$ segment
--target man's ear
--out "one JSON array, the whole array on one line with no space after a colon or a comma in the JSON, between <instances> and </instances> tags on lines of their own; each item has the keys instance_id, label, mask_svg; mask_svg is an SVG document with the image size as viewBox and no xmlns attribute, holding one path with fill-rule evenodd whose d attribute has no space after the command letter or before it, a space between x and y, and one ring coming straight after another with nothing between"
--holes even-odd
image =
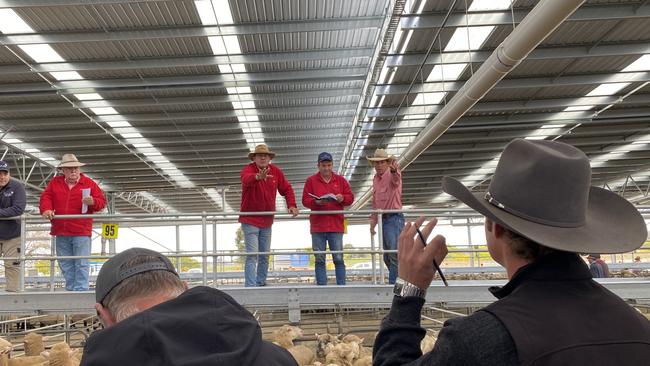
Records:
<instances>
[{"instance_id":1,"label":"man's ear","mask_svg":"<svg viewBox=\"0 0 650 366\"><path fill-rule=\"evenodd\" d=\"M108 309L103 306L102 304L96 302L95 307L98 316L103 324L106 328L111 326L115 324L116 323L115 319Z\"/></svg>"},{"instance_id":2,"label":"man's ear","mask_svg":"<svg viewBox=\"0 0 650 366\"><path fill-rule=\"evenodd\" d=\"M189 289L189 285L188 285L187 281L182 281L184 289L187 290Z\"/></svg>"},{"instance_id":3,"label":"man's ear","mask_svg":"<svg viewBox=\"0 0 650 366\"><path fill-rule=\"evenodd\" d=\"M500 238L504 236L507 229L501 225L495 222L493 222L493 226L494 234L495 238Z\"/></svg>"}]
</instances>

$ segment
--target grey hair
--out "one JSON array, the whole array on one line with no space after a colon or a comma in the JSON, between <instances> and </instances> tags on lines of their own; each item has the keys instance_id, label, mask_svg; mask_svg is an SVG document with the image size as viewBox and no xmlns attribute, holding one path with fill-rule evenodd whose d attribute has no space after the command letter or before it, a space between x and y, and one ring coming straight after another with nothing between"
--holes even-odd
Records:
<instances>
[{"instance_id":1,"label":"grey hair","mask_svg":"<svg viewBox=\"0 0 650 366\"><path fill-rule=\"evenodd\" d=\"M142 311L136 304L137 300L143 297L159 296L168 299L175 298L185 291L185 285L176 274L168 271L160 270L155 270L137 274L124 280L109 292L102 302L103 305L110 313L117 323ZM157 257L149 256L138 256L125 263L124 268L129 268L144 263L159 260Z\"/></svg>"}]
</instances>

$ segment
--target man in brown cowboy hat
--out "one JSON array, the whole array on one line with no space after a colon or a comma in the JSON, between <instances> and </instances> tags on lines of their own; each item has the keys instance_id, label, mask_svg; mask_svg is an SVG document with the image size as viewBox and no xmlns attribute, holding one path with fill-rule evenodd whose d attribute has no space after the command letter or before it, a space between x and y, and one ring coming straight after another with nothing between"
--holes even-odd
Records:
<instances>
[{"instance_id":1,"label":"man in brown cowboy hat","mask_svg":"<svg viewBox=\"0 0 650 366\"><path fill-rule=\"evenodd\" d=\"M376 173L373 179L373 190L372 209L397 210L402 209L401 194L402 196L402 178L400 168L394 156L389 156L384 149L377 149L373 156L368 156L367 159L373 166ZM382 245L384 250L397 250L398 237L404 225L404 215L400 212L396 213L386 213L382 214ZM398 273L398 266L397 253L385 253L383 258L389 272L389 284L394 284ZM378 216L372 213L370 227L371 235L375 235L375 227L378 221Z\"/></svg>"},{"instance_id":2,"label":"man in brown cowboy hat","mask_svg":"<svg viewBox=\"0 0 650 366\"><path fill-rule=\"evenodd\" d=\"M420 326L420 315L425 295L434 275L433 259L441 263L447 253L444 237L438 235L425 246L416 235L425 218L407 224L399 240L399 282L390 313L383 321L374 346L374 365L625 365L646 364L650 358L650 322L621 299L593 280L588 268L578 253L592 252L607 253L629 252L641 246L648 236L645 222L633 205L613 192L590 186L591 172L587 156L580 150L560 142L517 139L508 145L501 156L487 192L475 194L452 177L443 178L443 190L485 216L485 233L489 253L494 260L505 267L509 280L505 286L488 289L499 300L469 316L448 320L440 332L433 350L422 356L419 343L426 332ZM421 230L426 239L437 222L434 218Z\"/></svg>"},{"instance_id":3,"label":"man in brown cowboy hat","mask_svg":"<svg viewBox=\"0 0 650 366\"><path fill-rule=\"evenodd\" d=\"M241 212L264 212L275 211L276 191L284 196L289 211L294 217L299 214L293 189L281 170L275 165L270 163L275 156L274 152L270 151L267 145L261 144L256 146L254 151L249 153L248 158L253 162L244 167L240 173L242 188ZM244 237L246 252L266 252L270 250L272 227L274 216L270 215L243 215L239 217ZM265 286L268 268L268 255L248 255L245 260L245 286L249 287L260 286Z\"/></svg>"},{"instance_id":4,"label":"man in brown cowboy hat","mask_svg":"<svg viewBox=\"0 0 650 366\"><path fill-rule=\"evenodd\" d=\"M56 236L56 256L89 256L91 252L92 219L56 219L54 215L92 214L103 209L106 203L103 192L93 180L81 173L80 168L86 164L80 163L74 154L64 154L58 167L62 172L64 176L56 176L51 180L40 198L40 212L44 218L51 221L51 229L50 234ZM66 282L66 291L88 291L88 259L60 259L58 263Z\"/></svg>"}]
</instances>

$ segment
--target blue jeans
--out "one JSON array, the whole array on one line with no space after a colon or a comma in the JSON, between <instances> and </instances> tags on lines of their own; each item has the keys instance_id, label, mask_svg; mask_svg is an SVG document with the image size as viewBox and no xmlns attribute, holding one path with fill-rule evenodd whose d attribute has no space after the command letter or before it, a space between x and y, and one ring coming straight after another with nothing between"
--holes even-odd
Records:
<instances>
[{"instance_id":1,"label":"blue jeans","mask_svg":"<svg viewBox=\"0 0 650 366\"><path fill-rule=\"evenodd\" d=\"M247 253L252 252L267 252L270 250L272 227L265 228L261 228L248 224L242 223L242 230L244 234L245 247ZM259 255L255 256L246 256L245 263L245 287L265 286L268 269L268 255Z\"/></svg>"},{"instance_id":2,"label":"blue jeans","mask_svg":"<svg viewBox=\"0 0 650 366\"><path fill-rule=\"evenodd\" d=\"M89 288L89 259L62 259L58 260L59 266L62 272L66 282L66 290L71 291L87 291ZM56 236L56 252L57 256L89 256L91 253L91 236Z\"/></svg>"},{"instance_id":3,"label":"blue jeans","mask_svg":"<svg viewBox=\"0 0 650 366\"><path fill-rule=\"evenodd\" d=\"M312 233L312 249L315 251L325 251L328 242L330 251L341 251L343 248L342 241L343 233L331 232L323 232L319 233ZM315 273L317 285L327 285L326 254L315 254ZM345 285L346 279L346 273L343 254L341 253L331 253L335 267L335 272L337 285Z\"/></svg>"},{"instance_id":4,"label":"blue jeans","mask_svg":"<svg viewBox=\"0 0 650 366\"><path fill-rule=\"evenodd\" d=\"M402 213L394 213L390 214L383 214L382 219L383 250L396 250L398 247L398 238L404 226L404 217ZM384 261L389 271L389 284L394 284L398 274L398 262L397 253L385 253L383 256Z\"/></svg>"}]
</instances>

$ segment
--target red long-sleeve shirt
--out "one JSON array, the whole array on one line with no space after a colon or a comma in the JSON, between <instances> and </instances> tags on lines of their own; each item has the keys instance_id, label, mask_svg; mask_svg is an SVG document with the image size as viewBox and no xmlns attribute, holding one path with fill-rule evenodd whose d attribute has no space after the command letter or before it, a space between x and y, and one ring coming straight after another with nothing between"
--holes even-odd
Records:
<instances>
[{"instance_id":1,"label":"red long-sleeve shirt","mask_svg":"<svg viewBox=\"0 0 650 366\"><path fill-rule=\"evenodd\" d=\"M343 210L344 206L348 206L352 204L354 200L354 196L346 179L339 175L332 173L332 177L329 182L325 182L319 172L307 178L304 186L302 198L302 202L304 206L314 211ZM329 232L344 232L344 226L343 224L344 214L334 214L330 215L310 215L310 233ZM314 198L307 193L310 193L320 197L329 193L336 195L340 194L344 197L340 203L336 201L328 201L323 205L317 205Z\"/></svg>"},{"instance_id":2,"label":"red long-sleeve shirt","mask_svg":"<svg viewBox=\"0 0 650 366\"><path fill-rule=\"evenodd\" d=\"M51 180L40 198L40 203L39 207L41 214L48 210L55 210L55 215L78 214L82 214L82 189L90 188L90 194L94 201L94 205L88 206L87 214L91 214L101 210L105 207L106 202L103 191L94 181L83 174L80 174L79 182L70 189L63 176L59 176L55 177ZM92 218L84 219L55 219L51 220L51 235L74 236L92 236Z\"/></svg>"},{"instance_id":3,"label":"red long-sleeve shirt","mask_svg":"<svg viewBox=\"0 0 650 366\"><path fill-rule=\"evenodd\" d=\"M294 192L292 187L285 177L282 171L276 166L272 164L268 164L268 175L273 177L268 177L264 180L256 180L256 174L260 171L254 162L249 164L240 172L240 176L242 184L242 191L241 212L272 211L276 211L276 192L285 197L287 208L297 207ZM239 222L249 224L261 228L272 227L274 216L239 216Z\"/></svg>"}]
</instances>

